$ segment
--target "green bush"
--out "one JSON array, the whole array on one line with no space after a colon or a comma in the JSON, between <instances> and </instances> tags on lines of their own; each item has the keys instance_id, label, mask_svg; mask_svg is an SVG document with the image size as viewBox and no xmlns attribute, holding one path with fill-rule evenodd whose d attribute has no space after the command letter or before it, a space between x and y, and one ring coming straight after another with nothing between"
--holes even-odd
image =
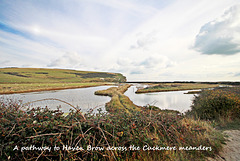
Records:
<instances>
[{"instance_id":1,"label":"green bush","mask_svg":"<svg viewBox=\"0 0 240 161\"><path fill-rule=\"evenodd\" d=\"M225 88L221 89L207 90L202 92L197 96L195 96L191 110L186 113L192 115L193 115L198 118L202 119L213 120L218 120L222 118L229 118L229 117L233 119L236 118L240 118L240 99L239 94L240 88L238 87L233 87L231 88Z\"/></svg>"}]
</instances>

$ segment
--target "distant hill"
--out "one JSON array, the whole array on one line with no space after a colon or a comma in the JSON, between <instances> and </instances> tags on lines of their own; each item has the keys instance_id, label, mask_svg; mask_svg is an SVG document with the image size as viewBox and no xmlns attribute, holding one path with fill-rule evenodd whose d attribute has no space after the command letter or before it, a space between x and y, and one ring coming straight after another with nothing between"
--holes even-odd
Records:
<instances>
[{"instance_id":1,"label":"distant hill","mask_svg":"<svg viewBox=\"0 0 240 161\"><path fill-rule=\"evenodd\" d=\"M95 82L126 82L126 77L119 73L98 72L86 71L71 70L63 69L57 69L35 68L0 68L0 83L53 83L74 83Z\"/></svg>"}]
</instances>

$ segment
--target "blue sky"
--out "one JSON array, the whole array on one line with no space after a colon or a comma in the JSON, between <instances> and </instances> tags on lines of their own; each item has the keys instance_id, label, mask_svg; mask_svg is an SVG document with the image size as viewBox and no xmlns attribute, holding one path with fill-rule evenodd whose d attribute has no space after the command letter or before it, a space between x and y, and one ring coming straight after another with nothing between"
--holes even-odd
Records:
<instances>
[{"instance_id":1,"label":"blue sky","mask_svg":"<svg viewBox=\"0 0 240 161\"><path fill-rule=\"evenodd\" d=\"M163 0L93 0L32 0L28 1L16 0L0 0L0 67L28 67L59 68L83 70L117 72L121 72L130 80L168 81L183 80L206 81L222 81L226 80L235 81L240 81L240 5L239 0L201 0L197 1L187 0L171 0L167 1Z\"/></svg>"}]
</instances>

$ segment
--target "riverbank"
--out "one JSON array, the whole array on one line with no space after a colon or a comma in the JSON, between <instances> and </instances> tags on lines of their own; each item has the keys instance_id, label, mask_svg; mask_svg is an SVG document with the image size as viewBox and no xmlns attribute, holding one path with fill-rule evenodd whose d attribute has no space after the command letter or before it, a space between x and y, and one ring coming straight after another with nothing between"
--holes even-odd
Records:
<instances>
[{"instance_id":1,"label":"riverbank","mask_svg":"<svg viewBox=\"0 0 240 161\"><path fill-rule=\"evenodd\" d=\"M135 92L139 94L141 93L145 93L160 92L177 91L188 90L192 90L205 89L219 87L219 84L212 84L194 83L153 83L147 83L148 87L142 88L140 88Z\"/></svg>"},{"instance_id":2,"label":"riverbank","mask_svg":"<svg viewBox=\"0 0 240 161\"><path fill-rule=\"evenodd\" d=\"M0 94L9 94L22 93L35 92L44 91L61 90L68 89L83 88L101 86L113 85L116 83L110 82L89 82L85 83L31 83L25 84L27 83L15 84L0 84Z\"/></svg>"},{"instance_id":3,"label":"riverbank","mask_svg":"<svg viewBox=\"0 0 240 161\"><path fill-rule=\"evenodd\" d=\"M140 107L136 105L125 95L124 94L128 89L131 85L127 84L123 84L117 87L112 87L108 89L104 90L97 91L96 90L95 95L108 96L112 97L111 98L110 102L106 103L105 107L108 112L115 112L115 113L120 110L121 111L123 111L129 114L133 113L131 112L136 112L141 110L141 107Z\"/></svg>"}]
</instances>

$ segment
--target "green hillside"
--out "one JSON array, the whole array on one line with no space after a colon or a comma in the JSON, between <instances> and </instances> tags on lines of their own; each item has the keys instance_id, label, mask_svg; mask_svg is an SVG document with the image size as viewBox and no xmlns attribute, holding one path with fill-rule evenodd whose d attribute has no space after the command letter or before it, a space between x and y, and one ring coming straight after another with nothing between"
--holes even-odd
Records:
<instances>
[{"instance_id":1,"label":"green hillside","mask_svg":"<svg viewBox=\"0 0 240 161\"><path fill-rule=\"evenodd\" d=\"M54 90L74 88L90 87L92 86L107 85L118 82L125 82L126 78L122 74L116 73L98 72L82 71L73 70L59 69L54 69L32 68L0 68L0 94L20 93L25 92L41 91L48 90Z\"/></svg>"},{"instance_id":2,"label":"green hillside","mask_svg":"<svg viewBox=\"0 0 240 161\"><path fill-rule=\"evenodd\" d=\"M99 82L125 82L126 78L121 74L117 73L95 72L83 71L72 70L60 69L28 68L4 68L0 69L0 83L68 83Z\"/></svg>"}]
</instances>

